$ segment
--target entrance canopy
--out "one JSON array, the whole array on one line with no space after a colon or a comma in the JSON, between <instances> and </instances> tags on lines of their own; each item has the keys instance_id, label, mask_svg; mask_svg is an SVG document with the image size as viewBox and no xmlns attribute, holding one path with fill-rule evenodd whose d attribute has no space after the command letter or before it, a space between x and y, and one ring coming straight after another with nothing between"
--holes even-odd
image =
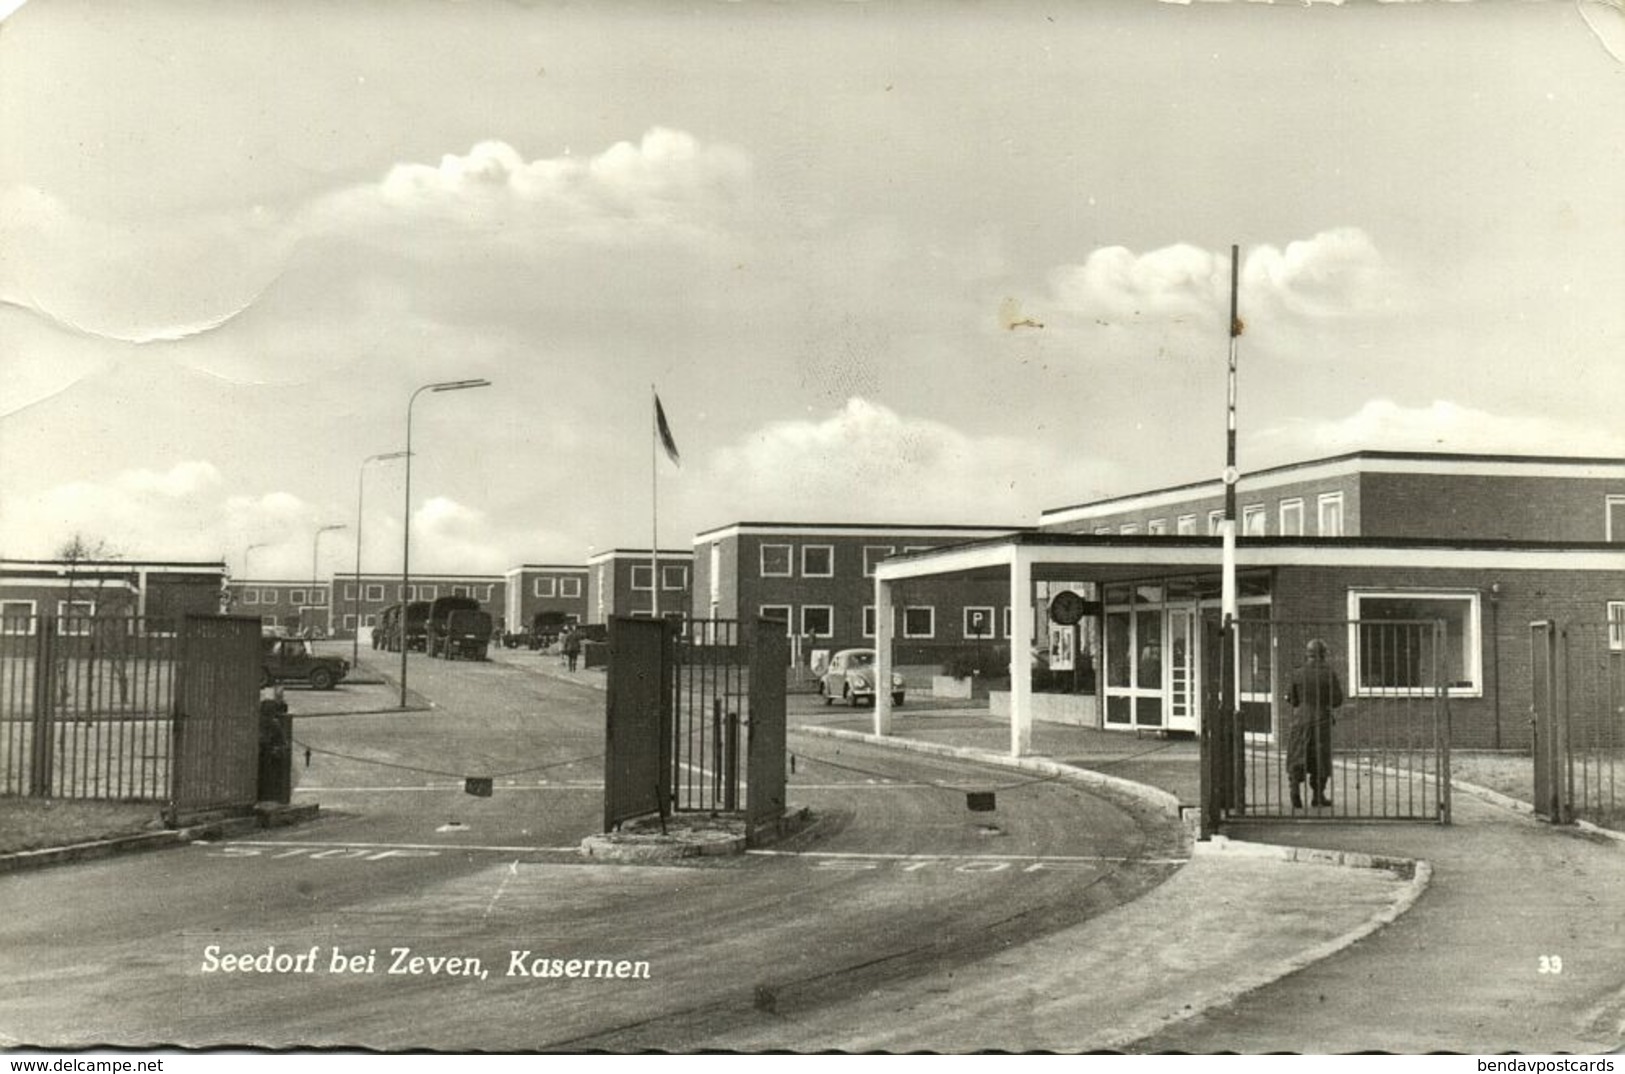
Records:
<instances>
[{"instance_id":1,"label":"entrance canopy","mask_svg":"<svg viewBox=\"0 0 1625 1074\"><path fill-rule=\"evenodd\" d=\"M1087 581L1102 585L1181 578L1217 578L1223 568L1223 548L1220 536L1104 535L1017 531L1006 536L886 558L875 568L875 618L878 682L890 681L895 630L893 610L909 581L923 579L1008 580L1010 615L1010 749L1014 757L1030 752L1033 705L1029 645L1035 638L1036 584ZM1620 572L1620 546L1592 543L1506 542L1423 539L1328 538L1267 536L1238 539L1235 552L1236 570L1255 572L1288 566L1333 571L1353 569L1469 571L1480 577L1523 570L1544 570ZM880 735L889 734L892 704L886 691L877 691L873 730Z\"/></svg>"}]
</instances>

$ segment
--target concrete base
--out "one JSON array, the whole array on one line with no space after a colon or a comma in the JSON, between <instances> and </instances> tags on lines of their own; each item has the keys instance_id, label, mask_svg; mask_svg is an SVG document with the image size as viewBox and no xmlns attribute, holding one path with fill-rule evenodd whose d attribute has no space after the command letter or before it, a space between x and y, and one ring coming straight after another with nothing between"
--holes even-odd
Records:
<instances>
[{"instance_id":1,"label":"concrete base","mask_svg":"<svg viewBox=\"0 0 1625 1074\"><path fill-rule=\"evenodd\" d=\"M1094 695L1034 693L1031 697L1033 720L1078 726L1100 727L1098 700ZM1006 691L994 691L989 694L990 713L997 717L1008 719L1010 715L1010 693Z\"/></svg>"},{"instance_id":2,"label":"concrete base","mask_svg":"<svg viewBox=\"0 0 1625 1074\"><path fill-rule=\"evenodd\" d=\"M579 852L582 856L596 860L631 862L669 860L700 856L741 854L746 848L746 828L742 818L682 815L668 818L663 824L658 816L641 818L626 822L619 831L591 835L581 841Z\"/></svg>"}]
</instances>

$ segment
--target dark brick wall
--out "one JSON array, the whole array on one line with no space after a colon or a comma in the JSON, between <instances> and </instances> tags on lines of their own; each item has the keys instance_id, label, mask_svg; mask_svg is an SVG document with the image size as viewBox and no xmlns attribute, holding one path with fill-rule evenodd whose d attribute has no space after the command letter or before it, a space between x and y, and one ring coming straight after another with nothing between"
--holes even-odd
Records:
<instances>
[{"instance_id":1,"label":"dark brick wall","mask_svg":"<svg viewBox=\"0 0 1625 1074\"><path fill-rule=\"evenodd\" d=\"M1625 569L1616 574L1591 571L1496 571L1372 568L1356 569L1280 568L1274 580L1273 614L1277 619L1346 620L1350 588L1471 590L1480 593L1483 697L1449 700L1454 745L1458 748L1528 749L1532 677L1529 623L1543 619L1592 623L1604 621L1608 600L1625 600ZM1492 594L1491 585L1499 585L1499 593Z\"/></svg>"},{"instance_id":2,"label":"dark brick wall","mask_svg":"<svg viewBox=\"0 0 1625 1074\"><path fill-rule=\"evenodd\" d=\"M1438 537L1560 541L1602 541L1606 539L1605 503L1607 494L1625 495L1625 484L1604 479L1381 473L1364 475L1363 535L1383 537Z\"/></svg>"}]
</instances>

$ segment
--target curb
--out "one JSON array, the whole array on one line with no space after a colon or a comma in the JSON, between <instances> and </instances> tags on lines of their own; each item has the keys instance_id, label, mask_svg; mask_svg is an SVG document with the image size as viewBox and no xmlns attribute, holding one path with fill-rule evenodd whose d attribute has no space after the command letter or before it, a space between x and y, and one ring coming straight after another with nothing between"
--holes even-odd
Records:
<instances>
[{"instance_id":1,"label":"curb","mask_svg":"<svg viewBox=\"0 0 1625 1074\"><path fill-rule=\"evenodd\" d=\"M1017 757L974 748L956 746L813 725L800 725L791 730L815 736L841 739L908 751L951 757L1039 774L1056 776L1088 785L1107 788L1132 796L1171 817L1190 822L1177 796L1157 788L1120 777L1041 758Z\"/></svg>"},{"instance_id":2,"label":"curb","mask_svg":"<svg viewBox=\"0 0 1625 1074\"><path fill-rule=\"evenodd\" d=\"M319 804L297 806L256 806L254 814L213 821L188 827L113 838L59 847L49 847L0 855L0 875L54 865L96 860L122 854L164 849L200 842L249 834L262 829L287 826L314 819L319 811Z\"/></svg>"}]
</instances>

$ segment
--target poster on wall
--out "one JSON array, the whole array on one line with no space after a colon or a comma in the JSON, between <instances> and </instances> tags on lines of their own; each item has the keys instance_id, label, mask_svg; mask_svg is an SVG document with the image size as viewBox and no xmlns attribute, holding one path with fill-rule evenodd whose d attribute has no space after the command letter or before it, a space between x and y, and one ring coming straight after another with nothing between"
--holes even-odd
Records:
<instances>
[{"instance_id":1,"label":"poster on wall","mask_svg":"<svg viewBox=\"0 0 1625 1074\"><path fill-rule=\"evenodd\" d=\"M1074 666L1074 655L1076 651L1076 640L1077 626L1052 624L1049 631L1049 648L1048 665L1051 670L1072 670Z\"/></svg>"}]
</instances>

